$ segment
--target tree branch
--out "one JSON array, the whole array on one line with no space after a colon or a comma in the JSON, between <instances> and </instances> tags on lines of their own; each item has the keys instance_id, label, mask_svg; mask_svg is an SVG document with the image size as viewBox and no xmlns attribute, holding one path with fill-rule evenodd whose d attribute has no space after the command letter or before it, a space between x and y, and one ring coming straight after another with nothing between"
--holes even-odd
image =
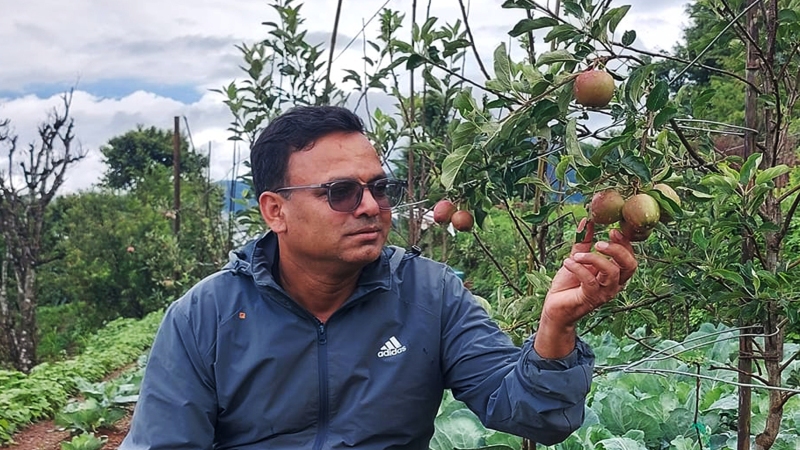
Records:
<instances>
[{"instance_id":1,"label":"tree branch","mask_svg":"<svg viewBox=\"0 0 800 450\"><path fill-rule=\"evenodd\" d=\"M458 0L466 30L467 34L468 34L472 49L478 64L482 72L487 80L491 79L490 75L486 69L478 52L476 44L468 20L468 16L463 0Z\"/></svg>"},{"instance_id":2,"label":"tree branch","mask_svg":"<svg viewBox=\"0 0 800 450\"><path fill-rule=\"evenodd\" d=\"M523 296L525 295L520 288L515 285L512 281L500 263L496 259L482 241L477 233L478 232L473 231L473 235L481 248L484 252L498 269L508 284L518 295Z\"/></svg>"}]
</instances>

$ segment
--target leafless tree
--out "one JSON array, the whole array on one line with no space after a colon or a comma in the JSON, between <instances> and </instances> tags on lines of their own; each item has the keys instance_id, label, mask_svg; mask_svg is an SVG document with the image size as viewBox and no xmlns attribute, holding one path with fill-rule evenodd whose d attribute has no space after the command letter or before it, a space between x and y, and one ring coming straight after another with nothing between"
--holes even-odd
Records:
<instances>
[{"instance_id":1,"label":"leafless tree","mask_svg":"<svg viewBox=\"0 0 800 450\"><path fill-rule=\"evenodd\" d=\"M43 226L46 208L53 199L64 181L67 168L84 157L85 153L74 141L74 120L70 115L72 90L62 96L62 108L54 108L47 119L38 128L38 138L23 149L18 148L18 136L11 131L9 120L0 122L0 150L7 151L7 169L0 171L0 230L6 249L2 256L0 278L0 344L5 345L7 355L14 367L23 372L28 372L36 365L37 331L36 307L37 303L35 287L37 267L41 263Z\"/></svg>"}]
</instances>

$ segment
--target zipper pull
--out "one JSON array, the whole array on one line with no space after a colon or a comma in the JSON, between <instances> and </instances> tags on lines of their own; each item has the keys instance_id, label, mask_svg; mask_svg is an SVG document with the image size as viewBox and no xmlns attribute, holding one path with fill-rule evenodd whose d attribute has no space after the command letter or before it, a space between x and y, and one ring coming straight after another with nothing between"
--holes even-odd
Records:
<instances>
[{"instance_id":1,"label":"zipper pull","mask_svg":"<svg viewBox=\"0 0 800 450\"><path fill-rule=\"evenodd\" d=\"M319 323L318 326L318 343L322 345L326 344L327 343L327 339L325 325L324 323Z\"/></svg>"}]
</instances>

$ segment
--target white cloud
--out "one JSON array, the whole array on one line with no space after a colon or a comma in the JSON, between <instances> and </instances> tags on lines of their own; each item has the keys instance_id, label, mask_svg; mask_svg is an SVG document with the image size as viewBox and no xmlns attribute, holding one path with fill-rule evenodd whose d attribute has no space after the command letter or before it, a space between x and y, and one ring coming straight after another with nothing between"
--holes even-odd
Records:
<instances>
[{"instance_id":1,"label":"white cloud","mask_svg":"<svg viewBox=\"0 0 800 450\"><path fill-rule=\"evenodd\" d=\"M266 29L260 22L277 18L266 0L244 0L233 2L218 0L142 0L135 2L28 0L15 3L0 15L0 42L15 43L1 46L0 96L0 118L10 118L23 143L33 139L36 126L59 101L57 96L36 97L36 86L70 86L78 82L73 104L77 135L89 156L70 172L66 190L86 189L96 182L103 170L99 147L112 137L130 130L138 124L171 129L174 115L185 116L190 125L194 144L205 153L212 143L213 178L223 178L230 172L234 151L226 130L231 118L219 95L207 91L239 78L241 59L235 45L264 39ZM619 29L637 29L641 45L649 49L670 49L678 38L685 23L683 0L656 2L645 0L628 0L633 7ZM482 59L490 69L492 51L501 42L509 42L508 30L525 15L522 10L501 9L497 0L464 0L470 9L470 20ZM150 92L138 91L111 98L103 98L80 89L109 78L151 85L194 86L200 100L183 102ZM336 53L362 29L362 24L378 11L385 0L344 1ZM305 25L316 39L328 41L331 32L337 0L307 0L302 10ZM451 23L462 17L457 2L431 1L431 14L440 17L440 24ZM360 41L336 61L334 80L341 80L341 69L362 67ZM390 0L386 6L404 12L410 21L410 1ZM375 40L378 24L377 18L367 29L367 38ZM425 18L427 2L419 2L417 14L420 22ZM478 74L475 61L469 63L469 71ZM401 37L408 39L407 28Z\"/></svg>"},{"instance_id":2,"label":"white cloud","mask_svg":"<svg viewBox=\"0 0 800 450\"><path fill-rule=\"evenodd\" d=\"M179 125L185 134L188 121L193 141L199 152L206 154L211 142L213 163L212 178L222 178L229 169L233 159L233 147L227 140L229 133L225 130L229 115L227 108L216 94L208 93L195 103L187 104L139 90L121 99L99 98L79 90L74 93L72 104L72 116L75 121L76 138L88 155L71 169L63 189L70 191L89 188L103 172L102 154L98 149L111 138L124 133L140 124L146 127L154 126L166 129L173 129L175 116L181 117ZM0 117L11 117L14 130L19 136L20 146L36 140L36 127L47 118L48 111L62 107L59 95L44 99L33 96L27 96L0 103Z\"/></svg>"}]
</instances>

